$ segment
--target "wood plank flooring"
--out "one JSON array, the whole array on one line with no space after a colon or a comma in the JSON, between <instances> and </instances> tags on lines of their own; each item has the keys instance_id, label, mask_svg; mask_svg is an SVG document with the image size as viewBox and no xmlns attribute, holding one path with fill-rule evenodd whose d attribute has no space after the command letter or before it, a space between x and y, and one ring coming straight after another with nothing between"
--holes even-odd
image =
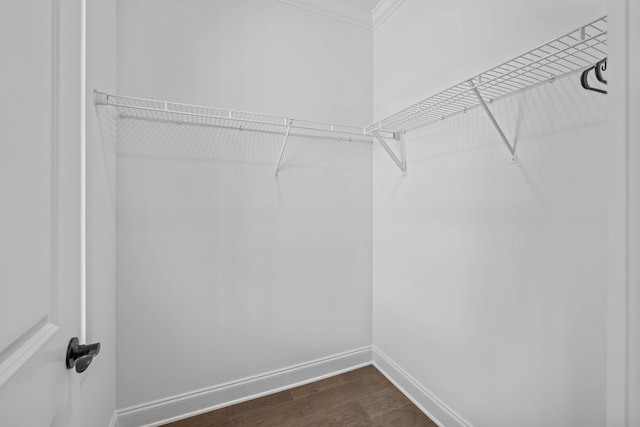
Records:
<instances>
[{"instance_id":1,"label":"wood plank flooring","mask_svg":"<svg viewBox=\"0 0 640 427\"><path fill-rule=\"evenodd\" d=\"M436 427L435 423L428 418L397 389L372 365L353 371L295 388L200 415L165 425L169 427L367 427Z\"/></svg>"}]
</instances>

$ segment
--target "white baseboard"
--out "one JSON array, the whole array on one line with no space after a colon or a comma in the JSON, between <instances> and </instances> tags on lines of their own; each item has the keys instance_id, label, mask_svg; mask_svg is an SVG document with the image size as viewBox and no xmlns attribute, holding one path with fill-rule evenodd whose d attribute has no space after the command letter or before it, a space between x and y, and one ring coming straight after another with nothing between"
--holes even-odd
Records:
<instances>
[{"instance_id":1,"label":"white baseboard","mask_svg":"<svg viewBox=\"0 0 640 427\"><path fill-rule=\"evenodd\" d=\"M379 349L373 346L373 365L384 375L418 407L437 424L441 427L472 427L472 425L458 414L447 406L433 394L394 362Z\"/></svg>"},{"instance_id":2,"label":"white baseboard","mask_svg":"<svg viewBox=\"0 0 640 427\"><path fill-rule=\"evenodd\" d=\"M369 346L347 352L319 359L251 377L199 390L136 406L118 410L115 426L120 427L151 427L189 417L301 385L372 364L372 350Z\"/></svg>"},{"instance_id":3,"label":"white baseboard","mask_svg":"<svg viewBox=\"0 0 640 427\"><path fill-rule=\"evenodd\" d=\"M108 425L108 427L119 427L118 422L118 415L117 411L114 411L113 415Z\"/></svg>"}]
</instances>

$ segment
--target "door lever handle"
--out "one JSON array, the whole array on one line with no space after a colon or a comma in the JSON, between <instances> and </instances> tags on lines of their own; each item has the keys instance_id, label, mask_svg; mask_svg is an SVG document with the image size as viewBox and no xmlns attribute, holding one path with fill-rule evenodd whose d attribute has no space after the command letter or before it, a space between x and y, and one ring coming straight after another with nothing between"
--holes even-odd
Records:
<instances>
[{"instance_id":1,"label":"door lever handle","mask_svg":"<svg viewBox=\"0 0 640 427\"><path fill-rule=\"evenodd\" d=\"M89 344L85 345L80 345L77 337L73 337L69 342L66 355L66 365L67 369L75 368L78 373L84 372L92 362L93 358L99 354L100 350L100 343Z\"/></svg>"}]
</instances>

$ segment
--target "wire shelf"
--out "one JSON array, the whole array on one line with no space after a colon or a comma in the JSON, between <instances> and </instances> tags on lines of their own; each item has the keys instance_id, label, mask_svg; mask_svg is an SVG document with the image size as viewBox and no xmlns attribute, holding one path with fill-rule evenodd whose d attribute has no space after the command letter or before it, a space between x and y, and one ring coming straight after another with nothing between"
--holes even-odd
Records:
<instances>
[{"instance_id":1,"label":"wire shelf","mask_svg":"<svg viewBox=\"0 0 640 427\"><path fill-rule=\"evenodd\" d=\"M342 141L371 141L364 128L345 125L290 118L226 109L123 96L108 94L95 91L95 105L108 105L116 108L121 117L143 120L216 127L269 133L286 134L289 129L292 135L334 139Z\"/></svg>"},{"instance_id":2,"label":"wire shelf","mask_svg":"<svg viewBox=\"0 0 640 427\"><path fill-rule=\"evenodd\" d=\"M408 107L366 127L367 134L375 132L405 132L443 119L481 105L475 90L488 102L505 97L540 84L584 70L606 56L607 38L607 20L605 16L566 34L530 51Z\"/></svg>"}]
</instances>

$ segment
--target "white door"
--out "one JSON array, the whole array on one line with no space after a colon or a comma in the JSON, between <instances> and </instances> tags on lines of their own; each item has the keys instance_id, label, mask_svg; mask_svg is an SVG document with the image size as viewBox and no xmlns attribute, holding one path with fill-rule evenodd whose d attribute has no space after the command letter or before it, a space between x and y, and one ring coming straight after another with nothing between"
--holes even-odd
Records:
<instances>
[{"instance_id":1,"label":"white door","mask_svg":"<svg viewBox=\"0 0 640 427\"><path fill-rule=\"evenodd\" d=\"M65 367L65 356L69 338L81 335L81 237L81 92L81 43L82 13L80 0L1 0L0 5L0 427L72 426L78 410L74 405L82 375Z\"/></svg>"}]
</instances>

